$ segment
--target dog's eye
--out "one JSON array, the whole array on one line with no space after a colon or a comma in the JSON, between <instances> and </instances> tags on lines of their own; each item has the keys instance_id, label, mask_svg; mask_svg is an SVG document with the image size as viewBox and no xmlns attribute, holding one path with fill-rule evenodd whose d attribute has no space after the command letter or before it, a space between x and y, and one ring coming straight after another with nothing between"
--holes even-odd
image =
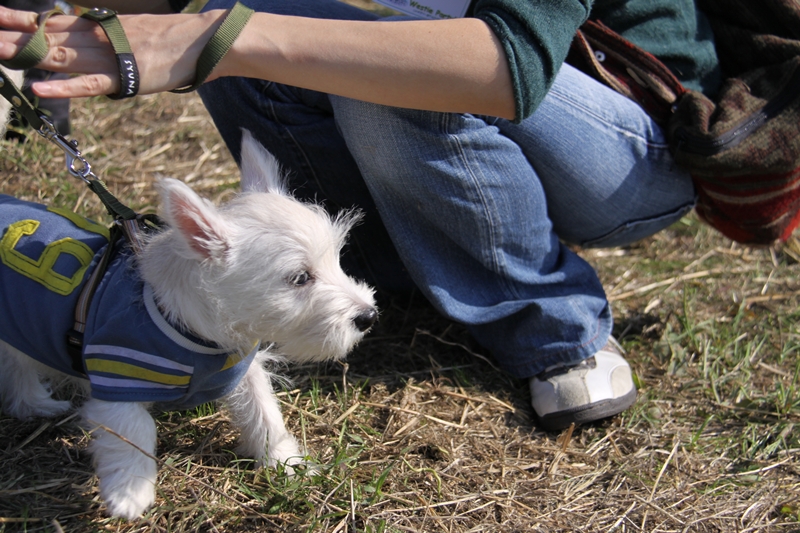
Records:
<instances>
[{"instance_id":1,"label":"dog's eye","mask_svg":"<svg viewBox=\"0 0 800 533\"><path fill-rule=\"evenodd\" d=\"M298 286L303 286L312 281L312 277L307 270L302 272L298 273L291 277L289 281L291 285Z\"/></svg>"}]
</instances>

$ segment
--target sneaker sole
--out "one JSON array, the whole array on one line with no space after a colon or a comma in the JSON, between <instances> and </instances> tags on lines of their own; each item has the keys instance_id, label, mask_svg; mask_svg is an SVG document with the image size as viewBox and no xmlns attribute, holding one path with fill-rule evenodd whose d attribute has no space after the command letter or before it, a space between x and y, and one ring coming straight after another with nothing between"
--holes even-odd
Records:
<instances>
[{"instance_id":1,"label":"sneaker sole","mask_svg":"<svg viewBox=\"0 0 800 533\"><path fill-rule=\"evenodd\" d=\"M637 394L635 387L628 393L618 398L600 401L595 403L567 410L551 413L542 417L537 415L540 427L547 431L559 431L568 427L573 423L580 425L596 421L616 415L628 409L635 401Z\"/></svg>"}]
</instances>

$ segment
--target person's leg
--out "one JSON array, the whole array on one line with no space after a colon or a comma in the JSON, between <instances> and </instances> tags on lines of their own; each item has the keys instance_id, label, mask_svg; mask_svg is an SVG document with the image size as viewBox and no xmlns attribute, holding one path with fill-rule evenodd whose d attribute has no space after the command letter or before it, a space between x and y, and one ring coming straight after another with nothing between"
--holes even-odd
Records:
<instances>
[{"instance_id":1,"label":"person's leg","mask_svg":"<svg viewBox=\"0 0 800 533\"><path fill-rule=\"evenodd\" d=\"M611 319L603 291L592 268L558 241L558 236L585 245L625 245L665 228L692 208L695 194L689 175L674 168L661 130L637 105L565 65L553 89L533 117L519 125L503 120L395 109L331 96L336 119L397 249L419 287L444 315L469 325L474 337L491 350L505 370L520 377L530 377L533 405L543 427L553 430L618 414L629 407L637 396L630 369L610 335Z\"/></svg>"},{"instance_id":2,"label":"person's leg","mask_svg":"<svg viewBox=\"0 0 800 533\"><path fill-rule=\"evenodd\" d=\"M664 228L691 209L695 198L689 175L674 168L661 130L636 104L565 65L549 95L533 116L517 126L505 120L397 109L332 96L335 117L396 246L418 285L446 316L470 325L478 340L494 352L504 367L514 375L530 377L557 363L579 362L605 346L611 325L604 294L591 267L559 243L559 237L584 244L624 245Z\"/></svg>"},{"instance_id":3,"label":"person's leg","mask_svg":"<svg viewBox=\"0 0 800 533\"><path fill-rule=\"evenodd\" d=\"M518 126L500 121L502 132L518 142L535 168L545 190L551 219L560 238L585 246L615 246L626 245L654 233L676 221L694 206L695 195L690 176L675 167L661 129L634 103L565 65L552 89L533 117ZM553 369L530 379L533 406L542 426L551 430L559 430L572 424L595 420L621 412L636 400L631 371L621 355L621 349L613 339L593 356L572 367Z\"/></svg>"},{"instance_id":4,"label":"person's leg","mask_svg":"<svg viewBox=\"0 0 800 533\"><path fill-rule=\"evenodd\" d=\"M518 125L502 120L404 110L369 104L332 96L334 115L393 240L417 285L445 315L469 325L476 338L493 352L508 371L523 378L537 375L550 366L581 361L605 346L612 324L603 292L592 268L558 242L560 238L585 245L625 245L663 229L693 208L695 195L690 176L674 166L662 131L637 104L565 65L547 98L532 117Z\"/></svg>"},{"instance_id":5,"label":"person's leg","mask_svg":"<svg viewBox=\"0 0 800 533\"><path fill-rule=\"evenodd\" d=\"M482 119L468 115L431 113L377 105L331 96L336 121L358 166L394 244L418 287L444 316L468 325L478 341L493 352L500 365L515 377L531 377L554 365L577 363L599 350L606 343L613 324L603 290L592 267L560 242L548 218L546 197L537 174L518 145Z\"/></svg>"},{"instance_id":6,"label":"person's leg","mask_svg":"<svg viewBox=\"0 0 800 533\"><path fill-rule=\"evenodd\" d=\"M694 189L690 176L675 165L662 129L636 104L568 65L564 65L550 91L534 115L519 125L497 121L502 133L519 144L542 182L548 202L548 211L556 232L561 240L587 247L624 246L655 233L676 221L693 208L695 201Z\"/></svg>"}]
</instances>

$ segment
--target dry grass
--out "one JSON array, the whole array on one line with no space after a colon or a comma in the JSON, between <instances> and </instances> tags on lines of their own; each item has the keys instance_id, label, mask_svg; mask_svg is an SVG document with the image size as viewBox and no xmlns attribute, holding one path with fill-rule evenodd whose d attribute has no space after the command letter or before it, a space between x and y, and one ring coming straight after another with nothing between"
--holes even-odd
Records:
<instances>
[{"instance_id":1,"label":"dry grass","mask_svg":"<svg viewBox=\"0 0 800 533\"><path fill-rule=\"evenodd\" d=\"M490 355L475 345L462 327L439 318L419 297L409 302L384 301L381 323L346 363L287 369L294 383L280 395L290 430L302 439L320 466L318 474L289 478L273 471L258 471L232 453L235 438L224 415L209 407L158 416L160 477L156 507L140 521L130 523L105 517L86 449L87 438L71 417L21 422L0 415L0 531L236 532L267 531L376 532L515 532L519 531L800 532L800 385L798 305L800 267L786 251L755 250L731 244L691 218L634 247L583 253L599 269L617 314L617 329L637 375L641 395L633 409L612 420L558 435L541 432L532 420L526 386L496 370ZM99 175L129 204L144 211L155 209L153 182L160 174L183 178L207 196L220 200L236 191L237 171L197 97L166 94L117 103L102 98L74 103L74 133ZM103 219L101 205L64 171L62 155L38 137L23 145L3 144L0 192L64 206Z\"/></svg>"}]
</instances>

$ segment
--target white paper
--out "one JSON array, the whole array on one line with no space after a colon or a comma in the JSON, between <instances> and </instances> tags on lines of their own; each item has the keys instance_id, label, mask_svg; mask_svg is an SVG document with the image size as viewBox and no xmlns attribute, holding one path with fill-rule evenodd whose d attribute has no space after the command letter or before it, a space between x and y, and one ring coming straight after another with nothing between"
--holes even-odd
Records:
<instances>
[{"instance_id":1,"label":"white paper","mask_svg":"<svg viewBox=\"0 0 800 533\"><path fill-rule=\"evenodd\" d=\"M464 16L470 4L470 0L374 0L375 2L388 7L405 14L431 19L439 19L460 18Z\"/></svg>"}]
</instances>

